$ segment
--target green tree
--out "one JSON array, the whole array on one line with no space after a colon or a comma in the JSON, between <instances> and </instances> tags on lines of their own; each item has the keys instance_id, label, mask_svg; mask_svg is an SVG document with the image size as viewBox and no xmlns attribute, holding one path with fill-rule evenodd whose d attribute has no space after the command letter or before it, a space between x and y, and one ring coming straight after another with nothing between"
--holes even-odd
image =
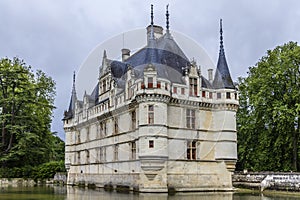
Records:
<instances>
[{"instance_id":1,"label":"green tree","mask_svg":"<svg viewBox=\"0 0 300 200\"><path fill-rule=\"evenodd\" d=\"M255 67L249 67L248 77L239 79L240 101L240 108L237 114L238 134L238 150L239 160L237 168L241 169L245 168L258 171L263 170L269 170L286 171L293 170L297 171L299 166L299 153L300 99L300 47L294 42L290 42L271 50L267 51L267 55L262 57Z\"/></svg>"},{"instance_id":2,"label":"green tree","mask_svg":"<svg viewBox=\"0 0 300 200\"><path fill-rule=\"evenodd\" d=\"M53 136L50 129L52 110L54 109L55 83L51 78L41 71L33 72L30 66L27 66L22 60L15 58L12 60L5 58L0 60L0 106L1 110L0 119L1 129L0 162L3 167L8 167L35 166L50 160Z\"/></svg>"}]
</instances>

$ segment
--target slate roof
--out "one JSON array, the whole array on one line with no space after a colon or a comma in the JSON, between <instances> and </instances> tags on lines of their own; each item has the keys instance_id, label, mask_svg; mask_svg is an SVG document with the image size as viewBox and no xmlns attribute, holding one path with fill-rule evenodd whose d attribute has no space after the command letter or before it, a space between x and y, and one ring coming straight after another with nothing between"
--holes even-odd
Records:
<instances>
[{"instance_id":1,"label":"slate roof","mask_svg":"<svg viewBox=\"0 0 300 200\"><path fill-rule=\"evenodd\" d=\"M171 36L170 34L166 34L158 39L153 40L147 45L128 58L125 62L115 61L111 61L110 64L113 76L117 78L121 78L125 74L127 70L129 65L136 71L138 77L142 77L143 70L149 63L153 64L158 72L158 77L166 78L173 82L182 83L181 79L183 72L183 68L190 66L190 62L183 52Z\"/></svg>"}]
</instances>

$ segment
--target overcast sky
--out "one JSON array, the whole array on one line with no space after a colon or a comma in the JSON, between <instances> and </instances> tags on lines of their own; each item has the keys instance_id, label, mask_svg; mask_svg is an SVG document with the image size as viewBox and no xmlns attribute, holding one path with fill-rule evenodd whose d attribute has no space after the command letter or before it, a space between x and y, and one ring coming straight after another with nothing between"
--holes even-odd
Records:
<instances>
[{"instance_id":1,"label":"overcast sky","mask_svg":"<svg viewBox=\"0 0 300 200\"><path fill-rule=\"evenodd\" d=\"M234 81L240 76L246 76L248 67L255 65L267 50L291 41L300 42L300 1L294 0L226 0L205 1L193 0L159 0L155 1L143 0L112 0L108 1L90 0L61 0L57 1L49 0L0 0L0 58L7 57L11 58L17 56L36 69L40 69L45 72L55 80L57 85L56 109L53 115L52 131L56 131L60 137L64 139L64 134L61 121L64 110L68 108L72 84L72 74L74 70L78 72L88 56L93 49L112 37L131 30L145 28L149 23L150 4L154 5L154 23L165 27L165 6L169 4L171 30L183 33L197 42L207 53L215 64L216 63L219 49L219 18L223 19L224 42L227 61Z\"/></svg>"}]
</instances>

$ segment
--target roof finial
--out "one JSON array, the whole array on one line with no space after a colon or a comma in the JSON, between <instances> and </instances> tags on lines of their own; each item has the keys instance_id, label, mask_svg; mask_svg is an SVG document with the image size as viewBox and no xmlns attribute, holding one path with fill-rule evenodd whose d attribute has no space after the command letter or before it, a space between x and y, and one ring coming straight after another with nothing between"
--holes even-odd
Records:
<instances>
[{"instance_id":1,"label":"roof finial","mask_svg":"<svg viewBox=\"0 0 300 200\"><path fill-rule=\"evenodd\" d=\"M151 3L151 23L150 38L149 39L153 40L154 38L154 26L153 17L154 19L153 12L153 6Z\"/></svg>"},{"instance_id":2,"label":"roof finial","mask_svg":"<svg viewBox=\"0 0 300 200\"><path fill-rule=\"evenodd\" d=\"M223 49L223 36L222 23L222 19L220 19L220 50Z\"/></svg>"},{"instance_id":3,"label":"roof finial","mask_svg":"<svg viewBox=\"0 0 300 200\"><path fill-rule=\"evenodd\" d=\"M154 19L153 14L153 4L151 4L151 26L153 26L153 17Z\"/></svg>"},{"instance_id":4,"label":"roof finial","mask_svg":"<svg viewBox=\"0 0 300 200\"><path fill-rule=\"evenodd\" d=\"M73 75L73 89L75 89L75 79L76 75L74 70Z\"/></svg>"},{"instance_id":5,"label":"roof finial","mask_svg":"<svg viewBox=\"0 0 300 200\"><path fill-rule=\"evenodd\" d=\"M169 4L167 4L166 9L166 28L168 34L169 32L169 14L168 10Z\"/></svg>"}]
</instances>

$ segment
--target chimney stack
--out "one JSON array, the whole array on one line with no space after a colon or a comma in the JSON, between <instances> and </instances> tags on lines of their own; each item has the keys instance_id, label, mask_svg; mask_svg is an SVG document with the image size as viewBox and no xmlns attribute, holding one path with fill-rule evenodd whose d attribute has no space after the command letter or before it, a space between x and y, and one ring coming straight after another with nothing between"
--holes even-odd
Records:
<instances>
[{"instance_id":1,"label":"chimney stack","mask_svg":"<svg viewBox=\"0 0 300 200\"><path fill-rule=\"evenodd\" d=\"M122 56L122 62L123 62L129 58L130 56L130 50L125 48L123 48L122 50L121 48Z\"/></svg>"},{"instance_id":2,"label":"chimney stack","mask_svg":"<svg viewBox=\"0 0 300 200\"><path fill-rule=\"evenodd\" d=\"M213 80L213 69L208 69L208 79L211 84Z\"/></svg>"}]
</instances>

